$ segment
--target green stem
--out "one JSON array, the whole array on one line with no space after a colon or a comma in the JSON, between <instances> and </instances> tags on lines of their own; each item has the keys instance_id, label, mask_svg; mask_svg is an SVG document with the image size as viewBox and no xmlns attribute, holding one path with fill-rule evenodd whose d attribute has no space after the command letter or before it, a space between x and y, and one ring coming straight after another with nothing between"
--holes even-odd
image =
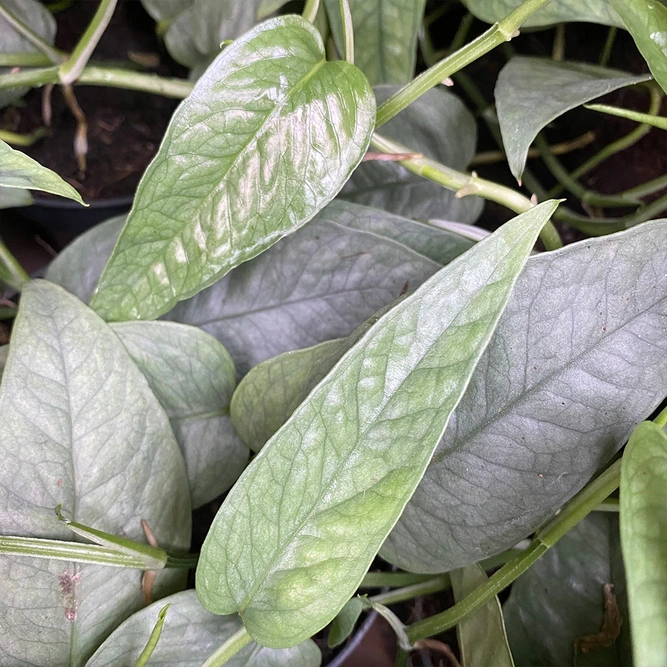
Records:
<instances>
[{"instance_id":1,"label":"green stem","mask_svg":"<svg viewBox=\"0 0 667 667\"><path fill-rule=\"evenodd\" d=\"M635 187L626 190L624 194L640 198L644 197L664 189L667 188L667 174L664 175Z\"/></svg>"},{"instance_id":2,"label":"green stem","mask_svg":"<svg viewBox=\"0 0 667 667\"><path fill-rule=\"evenodd\" d=\"M462 48L464 45L475 18L471 13L467 12L461 21L459 25L449 48L449 52L455 52Z\"/></svg>"},{"instance_id":3,"label":"green stem","mask_svg":"<svg viewBox=\"0 0 667 667\"><path fill-rule=\"evenodd\" d=\"M609 29L605 43L599 61L600 66L605 67L609 61L615 40L617 33L617 28L613 26L609 28Z\"/></svg>"},{"instance_id":4,"label":"green stem","mask_svg":"<svg viewBox=\"0 0 667 667\"><path fill-rule=\"evenodd\" d=\"M100 4L89 25L70 56L60 67L59 74L60 81L65 85L70 85L77 80L86 65L110 21L118 0L101 0Z\"/></svg>"},{"instance_id":5,"label":"green stem","mask_svg":"<svg viewBox=\"0 0 667 667\"><path fill-rule=\"evenodd\" d=\"M319 9L320 0L307 0L302 14L303 18L312 24L315 20Z\"/></svg>"},{"instance_id":6,"label":"green stem","mask_svg":"<svg viewBox=\"0 0 667 667\"><path fill-rule=\"evenodd\" d=\"M655 424L661 427L661 428L667 425L667 407L661 411L657 417L653 420Z\"/></svg>"},{"instance_id":7,"label":"green stem","mask_svg":"<svg viewBox=\"0 0 667 667\"><path fill-rule=\"evenodd\" d=\"M344 51L345 59L349 64L354 64L354 33L352 17L349 4L349 0L339 0L339 4L342 23L344 43Z\"/></svg>"},{"instance_id":8,"label":"green stem","mask_svg":"<svg viewBox=\"0 0 667 667\"><path fill-rule=\"evenodd\" d=\"M424 581L383 593L373 596L369 598L371 602L386 605L394 604L422 596L449 589L451 585L449 574L442 574Z\"/></svg>"},{"instance_id":9,"label":"green stem","mask_svg":"<svg viewBox=\"0 0 667 667\"><path fill-rule=\"evenodd\" d=\"M438 183L444 187L456 191L458 197L470 195L477 195L489 200L499 203L518 213L523 213L533 207L533 203L526 197L520 193L505 186L478 177L475 173L469 174L459 172L428 158L400 160L400 164L413 173ZM410 149L400 144L375 133L371 141L372 146L385 153L411 153ZM552 223L548 221L540 235L546 248L550 250L562 247L562 243Z\"/></svg>"},{"instance_id":10,"label":"green stem","mask_svg":"<svg viewBox=\"0 0 667 667\"><path fill-rule=\"evenodd\" d=\"M600 512L607 512L618 513L620 510L619 498L607 498L598 505L594 510Z\"/></svg>"},{"instance_id":11,"label":"green stem","mask_svg":"<svg viewBox=\"0 0 667 667\"><path fill-rule=\"evenodd\" d=\"M60 64L65 59L66 55L46 42L43 38L26 25L0 2L0 16L18 33L28 41L54 64Z\"/></svg>"},{"instance_id":12,"label":"green stem","mask_svg":"<svg viewBox=\"0 0 667 667\"><path fill-rule=\"evenodd\" d=\"M526 0L522 4L480 36L459 50L425 71L408 84L378 108L377 113L376 128L378 128L408 106L426 92L503 42L511 40L516 34L519 27L535 12L551 0Z\"/></svg>"},{"instance_id":13,"label":"green stem","mask_svg":"<svg viewBox=\"0 0 667 667\"><path fill-rule=\"evenodd\" d=\"M50 134L49 129L42 127L36 129L32 132L27 134L20 134L4 130L0 130L0 140L15 146L30 146L40 139Z\"/></svg>"},{"instance_id":14,"label":"green stem","mask_svg":"<svg viewBox=\"0 0 667 667\"><path fill-rule=\"evenodd\" d=\"M244 647L252 641L251 637L247 632L246 627L242 627L218 648L205 662L202 667L220 667L225 664Z\"/></svg>"},{"instance_id":15,"label":"green stem","mask_svg":"<svg viewBox=\"0 0 667 667\"><path fill-rule=\"evenodd\" d=\"M417 574L406 572L367 572L358 588L372 588L399 587L411 585L430 580L433 575L423 574Z\"/></svg>"},{"instance_id":16,"label":"green stem","mask_svg":"<svg viewBox=\"0 0 667 667\"><path fill-rule=\"evenodd\" d=\"M0 239L0 280L20 292L23 285L30 280L29 276L4 243Z\"/></svg>"},{"instance_id":17,"label":"green stem","mask_svg":"<svg viewBox=\"0 0 667 667\"><path fill-rule=\"evenodd\" d=\"M644 123L663 130L667 130L667 118L639 112L604 104L586 104L583 106L587 109L627 119L640 123Z\"/></svg>"},{"instance_id":18,"label":"green stem","mask_svg":"<svg viewBox=\"0 0 667 667\"><path fill-rule=\"evenodd\" d=\"M592 206L609 207L619 207L638 206L641 202L624 194L614 195L604 195L587 189L572 176L553 153L544 136L540 134L536 137L535 144L545 164L559 183L583 202Z\"/></svg>"},{"instance_id":19,"label":"green stem","mask_svg":"<svg viewBox=\"0 0 667 667\"><path fill-rule=\"evenodd\" d=\"M406 630L409 639L412 643L440 633L452 628L477 610L514 581L539 559L544 553L619 486L620 478L620 460L618 460L568 502L557 515L540 530L527 549L492 575L486 582L448 610L408 626Z\"/></svg>"},{"instance_id":20,"label":"green stem","mask_svg":"<svg viewBox=\"0 0 667 667\"><path fill-rule=\"evenodd\" d=\"M556 61L563 61L565 54L565 24L561 23L556 26L552 54L552 59Z\"/></svg>"},{"instance_id":21,"label":"green stem","mask_svg":"<svg viewBox=\"0 0 667 667\"><path fill-rule=\"evenodd\" d=\"M0 53L0 66L5 67L43 67L48 66L53 63L48 57L41 53L31 52L7 52L3 53Z\"/></svg>"}]
</instances>

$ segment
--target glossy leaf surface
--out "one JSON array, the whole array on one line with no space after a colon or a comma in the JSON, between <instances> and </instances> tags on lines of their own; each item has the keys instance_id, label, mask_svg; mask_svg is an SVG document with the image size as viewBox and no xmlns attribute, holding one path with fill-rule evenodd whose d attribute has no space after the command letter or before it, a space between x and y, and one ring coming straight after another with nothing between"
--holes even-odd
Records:
<instances>
[{"instance_id":1,"label":"glossy leaf surface","mask_svg":"<svg viewBox=\"0 0 667 667\"><path fill-rule=\"evenodd\" d=\"M647 0L610 0L609 4L620 16L624 26L631 34L640 52L646 61L652 74L663 90L667 92L667 7L661 1Z\"/></svg>"},{"instance_id":2,"label":"glossy leaf surface","mask_svg":"<svg viewBox=\"0 0 667 667\"><path fill-rule=\"evenodd\" d=\"M636 667L651 667L665 663L667 659L667 604L664 593L667 582L667 517L665 510L667 503L667 435L659 426L651 422L646 422L639 425L632 435L623 456L621 476L621 537L623 556L626 568L634 662Z\"/></svg>"},{"instance_id":3,"label":"glossy leaf surface","mask_svg":"<svg viewBox=\"0 0 667 667\"><path fill-rule=\"evenodd\" d=\"M395 162L369 161L359 165L341 193L341 198L408 217L422 219L437 218L472 223L479 217L484 203L480 198L469 196L457 199L453 192L414 174ZM453 93L437 87L421 96L406 109L382 126L382 134L424 155L455 169L465 170L475 152L477 137L476 123L473 116ZM374 88L379 105L399 90L400 86L382 85Z\"/></svg>"},{"instance_id":4,"label":"glossy leaf surface","mask_svg":"<svg viewBox=\"0 0 667 667\"><path fill-rule=\"evenodd\" d=\"M667 345L667 249L664 243L667 221L654 221L615 235L583 241L554 252L531 257L489 345L419 487L380 554L407 570L440 573L487 557L512 547L550 518L624 444L637 423L646 418L662 400L667 390L667 361L660 351Z\"/></svg>"},{"instance_id":5,"label":"glossy leaf surface","mask_svg":"<svg viewBox=\"0 0 667 667\"><path fill-rule=\"evenodd\" d=\"M414 78L417 50L417 36L423 19L425 0L350 0L350 10L352 15L355 41L355 65L361 69L372 84L405 84ZM324 0L338 52L344 54L344 43L339 0Z\"/></svg>"},{"instance_id":6,"label":"glossy leaf surface","mask_svg":"<svg viewBox=\"0 0 667 667\"><path fill-rule=\"evenodd\" d=\"M12 149L5 141L0 141L0 186L21 189L39 190L71 199L83 204L81 197L76 190L53 171L43 166L22 152Z\"/></svg>"},{"instance_id":7,"label":"glossy leaf surface","mask_svg":"<svg viewBox=\"0 0 667 667\"><path fill-rule=\"evenodd\" d=\"M248 460L248 449L241 441L231 422L229 405L236 383L236 375L234 365L225 348L211 336L197 328L170 322L129 322L113 324L113 329L138 367L146 377L153 392L165 410L184 457L189 480L193 509L214 499L230 488L242 472Z\"/></svg>"},{"instance_id":8,"label":"glossy leaf surface","mask_svg":"<svg viewBox=\"0 0 667 667\"><path fill-rule=\"evenodd\" d=\"M538 26L548 26L556 23L576 21L598 23L612 26L623 27L623 23L613 9L612 4L606 0L587 0L583 2L579 0L551 0L546 5L530 16L524 24L525 27ZM470 12L478 18L489 23L496 23L522 4L523 0L462 0Z\"/></svg>"},{"instance_id":9,"label":"glossy leaf surface","mask_svg":"<svg viewBox=\"0 0 667 667\"><path fill-rule=\"evenodd\" d=\"M24 24L48 43L53 44L55 39L56 29L56 23L52 14L42 3L35 0L2 0L2 5ZM0 17L0 53L36 52L37 48L33 44L18 33L4 18ZM4 107L21 98L30 89L22 87L18 88L0 90L0 107ZM1 68L0 72L8 73L12 70L8 68Z\"/></svg>"},{"instance_id":10,"label":"glossy leaf surface","mask_svg":"<svg viewBox=\"0 0 667 667\"><path fill-rule=\"evenodd\" d=\"M518 217L436 274L383 317L345 355L251 463L227 497L205 541L197 571L197 590L204 606L217 613L239 612L250 635L264 645L279 647L296 644L325 626L351 597L419 481L451 413L457 403L507 301L510 292L539 231L556 207L549 201Z\"/></svg>"},{"instance_id":11,"label":"glossy leaf surface","mask_svg":"<svg viewBox=\"0 0 667 667\"><path fill-rule=\"evenodd\" d=\"M167 603L171 604L166 618L161 637L148 665L164 667L200 667L211 654L242 626L238 616L220 616L210 613L201 606L194 590L188 590L171 596L136 613L122 624L106 641L88 662L85 667L133 667L151 631L160 610ZM225 664L229 667L319 667L321 660L320 650L310 639L295 647L277 650L260 647L253 642L244 648Z\"/></svg>"},{"instance_id":12,"label":"glossy leaf surface","mask_svg":"<svg viewBox=\"0 0 667 667\"><path fill-rule=\"evenodd\" d=\"M335 200L308 225L278 243L259 257L237 268L219 282L178 306L167 315L169 319L201 327L222 342L233 358L238 372L244 375L253 365L289 350L298 349L349 334L376 311L397 298L402 292L414 289L442 266L469 248L473 242L458 235L384 212ZM89 231L66 248L53 262L47 273L49 279L62 285L84 300L88 299L120 231L121 221L107 222Z\"/></svg>"},{"instance_id":13,"label":"glossy leaf surface","mask_svg":"<svg viewBox=\"0 0 667 667\"><path fill-rule=\"evenodd\" d=\"M0 389L0 451L3 462L0 472L0 524L3 534L69 540L73 534L58 519L53 509L60 503L74 520L110 533L145 542L139 521L146 520L162 548L187 550L190 538L190 504L185 467L167 418L144 379L111 329L92 311L62 289L42 280L26 285L12 336L9 357ZM19 557L3 556L0 560L0 631L2 638L1 665L82 665L120 621L142 607L141 571ZM163 595L183 583L181 574L164 571L156 578L155 595Z\"/></svg>"},{"instance_id":14,"label":"glossy leaf surface","mask_svg":"<svg viewBox=\"0 0 667 667\"><path fill-rule=\"evenodd\" d=\"M649 80L649 75L636 75L584 63L558 62L542 58L517 56L511 59L499 74L495 90L497 115L510 169L517 179L521 179L530 145L541 130L562 114L593 99L622 87Z\"/></svg>"},{"instance_id":15,"label":"glossy leaf surface","mask_svg":"<svg viewBox=\"0 0 667 667\"><path fill-rule=\"evenodd\" d=\"M618 530L618 517L604 513L593 513L579 523L513 584L509 598L503 608L510 645L517 667L624 667L632 664L625 594L625 583ZM603 626L605 611L604 586L613 584L612 593L623 621L620 627L620 634L614 641L612 636L597 645L591 640L580 646L575 646L578 640L598 634Z\"/></svg>"},{"instance_id":16,"label":"glossy leaf surface","mask_svg":"<svg viewBox=\"0 0 667 667\"><path fill-rule=\"evenodd\" d=\"M336 195L366 151L374 123L375 105L369 85L360 71L344 62L326 63L321 38L312 25L295 15L268 20L234 42L215 60L174 115L158 153L139 184L134 206L90 304L107 320L152 319L221 278L226 272L260 253L307 222Z\"/></svg>"},{"instance_id":17,"label":"glossy leaf surface","mask_svg":"<svg viewBox=\"0 0 667 667\"><path fill-rule=\"evenodd\" d=\"M497 595L494 598L457 625L457 634L461 660L461 667L474 667L486 665L497 667L515 667L506 636L502 610ZM453 570L450 575L455 601L459 602L489 579L480 564L472 564L463 568Z\"/></svg>"}]
</instances>

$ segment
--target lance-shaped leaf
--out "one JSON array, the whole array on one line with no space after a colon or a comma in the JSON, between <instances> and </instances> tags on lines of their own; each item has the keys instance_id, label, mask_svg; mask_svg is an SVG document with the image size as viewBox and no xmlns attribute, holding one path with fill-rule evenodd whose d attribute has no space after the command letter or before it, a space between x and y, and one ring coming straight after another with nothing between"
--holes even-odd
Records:
<instances>
[{"instance_id":1,"label":"lance-shaped leaf","mask_svg":"<svg viewBox=\"0 0 667 667\"><path fill-rule=\"evenodd\" d=\"M608 0L587 0L583 2L579 0L551 0L546 5L530 16L524 24L525 27L548 26L556 23L576 21L598 23L611 26L623 27L623 23ZM489 23L494 23L502 19L515 9L521 5L524 0L463 0L469 11L478 18Z\"/></svg>"},{"instance_id":2,"label":"lance-shaped leaf","mask_svg":"<svg viewBox=\"0 0 667 667\"><path fill-rule=\"evenodd\" d=\"M12 188L38 190L62 196L76 201L82 204L84 203L77 191L53 171L43 166L22 152L13 149L6 143L0 140L0 186Z\"/></svg>"},{"instance_id":3,"label":"lance-shaped leaf","mask_svg":"<svg viewBox=\"0 0 667 667\"><path fill-rule=\"evenodd\" d=\"M461 667L481 667L485 665L494 665L494 667L515 667L507 640L502 610L497 595L495 597L457 625L457 634L461 660ZM458 603L489 579L480 564L471 565L452 571L450 577L455 600Z\"/></svg>"},{"instance_id":4,"label":"lance-shaped leaf","mask_svg":"<svg viewBox=\"0 0 667 667\"><path fill-rule=\"evenodd\" d=\"M54 43L56 31L56 22L50 11L38 0L2 0L2 5L24 24L45 41L50 44ZM0 17L0 52L4 53L37 52L38 50L31 42L24 37L2 17ZM21 98L29 89L25 87L0 90L0 107L4 107ZM10 68L1 68L0 72L9 74Z\"/></svg>"},{"instance_id":5,"label":"lance-shaped leaf","mask_svg":"<svg viewBox=\"0 0 667 667\"><path fill-rule=\"evenodd\" d=\"M542 58L517 56L511 59L500 72L495 89L496 108L504 145L511 172L520 181L525 165L529 148L538 133L552 121L569 110L616 89L649 80L650 75L633 75L620 71L583 63L559 62Z\"/></svg>"},{"instance_id":6,"label":"lance-shaped leaf","mask_svg":"<svg viewBox=\"0 0 667 667\"><path fill-rule=\"evenodd\" d=\"M355 41L355 63L364 73L372 84L399 84L409 82L414 76L417 51L417 36L422 22L425 0L350 0L350 9L352 17ZM344 42L339 0L324 0L338 51L344 54Z\"/></svg>"},{"instance_id":7,"label":"lance-shaped leaf","mask_svg":"<svg viewBox=\"0 0 667 667\"><path fill-rule=\"evenodd\" d=\"M133 667L154 627L158 614L165 604L170 604L159 641L148 664L163 667L200 667L211 654L230 637L241 628L242 624L238 616L220 616L213 614L202 607L194 590L188 590L168 597L136 613L117 628L87 663L85 667ZM308 639L296 647L285 649L273 649L261 647L252 641L225 664L229 667L319 667L321 660L321 652L312 640Z\"/></svg>"},{"instance_id":8,"label":"lance-shaped leaf","mask_svg":"<svg viewBox=\"0 0 667 667\"><path fill-rule=\"evenodd\" d=\"M619 15L625 28L630 32L640 52L646 61L652 74L663 90L667 91L667 8L661 0L610 0L609 4Z\"/></svg>"},{"instance_id":9,"label":"lance-shaped leaf","mask_svg":"<svg viewBox=\"0 0 667 667\"><path fill-rule=\"evenodd\" d=\"M357 168L341 193L341 198L408 217L421 219L438 218L469 223L475 222L482 210L483 202L479 197L468 196L456 199L454 192L410 172L396 162L378 161L365 161ZM382 133L415 151L457 170L465 170L475 153L477 134L475 119L458 98L451 92L437 88L427 92L382 127ZM381 85L374 89L379 104L399 90L401 86Z\"/></svg>"},{"instance_id":10,"label":"lance-shaped leaf","mask_svg":"<svg viewBox=\"0 0 667 667\"><path fill-rule=\"evenodd\" d=\"M403 292L413 290L443 265L469 248L473 242L459 235L380 211L336 200L328 206L308 225L278 243L259 257L239 267L217 283L176 307L165 317L202 328L216 337L230 353L240 374L245 374L253 365L289 350L299 349L348 334L380 308L393 301ZM53 262L47 273L49 279L62 285L86 302L119 234L121 222L117 219L94 228L68 246Z\"/></svg>"},{"instance_id":11,"label":"lance-shaped leaf","mask_svg":"<svg viewBox=\"0 0 667 667\"><path fill-rule=\"evenodd\" d=\"M60 503L75 521L137 541L145 541L140 522L146 520L162 548L182 550L190 546L190 500L184 463L165 413L115 334L96 314L58 286L40 280L25 287L13 332L8 361L0 389L0 526L6 535L72 540L72 533L57 517L53 508ZM1 665L82 665L115 626L143 605L140 571L128 569L5 556L0 559L0 630L2 641ZM156 580L155 595L163 594L181 583L182 576L163 570Z\"/></svg>"},{"instance_id":12,"label":"lance-shaped leaf","mask_svg":"<svg viewBox=\"0 0 667 667\"><path fill-rule=\"evenodd\" d=\"M244 469L250 453L235 431L230 418L230 402L236 383L236 374L233 362L224 347L213 337L197 328L170 322L128 322L114 324L113 328L134 361L147 379L153 392L166 412L184 457L189 480L193 509L212 500L230 488Z\"/></svg>"},{"instance_id":13,"label":"lance-shaped leaf","mask_svg":"<svg viewBox=\"0 0 667 667\"><path fill-rule=\"evenodd\" d=\"M292 646L315 633L331 620L354 593L386 535L390 531L420 479L450 415L492 333L541 227L557 207L554 202L547 202L518 217L447 266L380 319L340 361L251 463L225 500L206 538L197 570L197 590L204 606L217 613L239 612L250 635L261 644L274 647Z\"/></svg>"},{"instance_id":14,"label":"lance-shaped leaf","mask_svg":"<svg viewBox=\"0 0 667 667\"><path fill-rule=\"evenodd\" d=\"M625 595L625 582L618 530L618 517L594 512L579 523L513 584L510 596L503 608L507 633L517 667L582 667L587 666L624 667L631 664L629 628Z\"/></svg>"},{"instance_id":15,"label":"lance-shaped leaf","mask_svg":"<svg viewBox=\"0 0 667 667\"><path fill-rule=\"evenodd\" d=\"M478 561L509 548L543 524L598 471L627 440L634 427L654 410L667 392L667 359L661 352L667 345L667 248L664 243L667 221L653 221L619 234L583 241L558 251L532 257L518 281L509 304L432 461L420 485L380 554L407 570L438 573Z\"/></svg>"},{"instance_id":16,"label":"lance-shaped leaf","mask_svg":"<svg viewBox=\"0 0 667 667\"><path fill-rule=\"evenodd\" d=\"M311 24L296 15L268 20L234 42L213 63L175 113L159 151L139 184L133 208L90 304L108 320L152 319L221 278L228 271L266 249L307 222L336 195L366 151L374 124L375 104L371 90L361 71L342 61L326 63L321 36Z\"/></svg>"},{"instance_id":17,"label":"lance-shaped leaf","mask_svg":"<svg viewBox=\"0 0 667 667\"><path fill-rule=\"evenodd\" d=\"M620 518L622 551L626 569L629 607L633 644L634 663L636 667L650 667L667 663L667 604L664 593L667 582L667 517L665 511L667 503L667 434L654 422L646 422L639 425L632 435L623 456L621 476L621 511Z\"/></svg>"}]
</instances>

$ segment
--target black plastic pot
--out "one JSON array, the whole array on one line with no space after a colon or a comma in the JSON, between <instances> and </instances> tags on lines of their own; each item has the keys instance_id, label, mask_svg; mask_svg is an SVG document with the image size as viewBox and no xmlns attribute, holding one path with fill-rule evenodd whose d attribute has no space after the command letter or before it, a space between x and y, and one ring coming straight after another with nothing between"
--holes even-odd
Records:
<instances>
[{"instance_id":1,"label":"black plastic pot","mask_svg":"<svg viewBox=\"0 0 667 667\"><path fill-rule=\"evenodd\" d=\"M14 209L21 217L34 223L47 235L74 237L106 219L128 212L132 204L133 196L126 196L107 199L94 200L87 208L71 200L51 198L34 194L34 205Z\"/></svg>"}]
</instances>

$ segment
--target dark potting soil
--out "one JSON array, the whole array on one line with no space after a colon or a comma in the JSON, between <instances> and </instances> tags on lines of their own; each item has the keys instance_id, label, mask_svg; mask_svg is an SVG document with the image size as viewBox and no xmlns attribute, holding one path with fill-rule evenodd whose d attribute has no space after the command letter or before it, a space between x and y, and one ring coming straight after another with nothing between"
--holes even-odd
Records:
<instances>
[{"instance_id":1,"label":"dark potting soil","mask_svg":"<svg viewBox=\"0 0 667 667\"><path fill-rule=\"evenodd\" d=\"M58 88L54 88L51 98L52 112L51 135L22 150L45 166L54 170L78 190L86 201L132 195L144 170L156 152L178 101L142 92L97 86L75 86L75 95L88 121L88 142L87 169L84 176L79 171L73 150L76 123ZM109 26L93 54L93 60L107 62L110 66L128 62L128 54L139 54L139 59L157 61L155 66L148 68L137 65L138 71L166 76L187 76L187 71L171 60L155 33L155 25L138 0L120 0ZM70 52L86 28L99 3L88 0L76 0L70 8L55 15L58 26L55 46ZM44 89L34 89L25 96L23 106L11 107L0 115L0 127L26 134L42 126L42 104Z\"/></svg>"}]
</instances>

